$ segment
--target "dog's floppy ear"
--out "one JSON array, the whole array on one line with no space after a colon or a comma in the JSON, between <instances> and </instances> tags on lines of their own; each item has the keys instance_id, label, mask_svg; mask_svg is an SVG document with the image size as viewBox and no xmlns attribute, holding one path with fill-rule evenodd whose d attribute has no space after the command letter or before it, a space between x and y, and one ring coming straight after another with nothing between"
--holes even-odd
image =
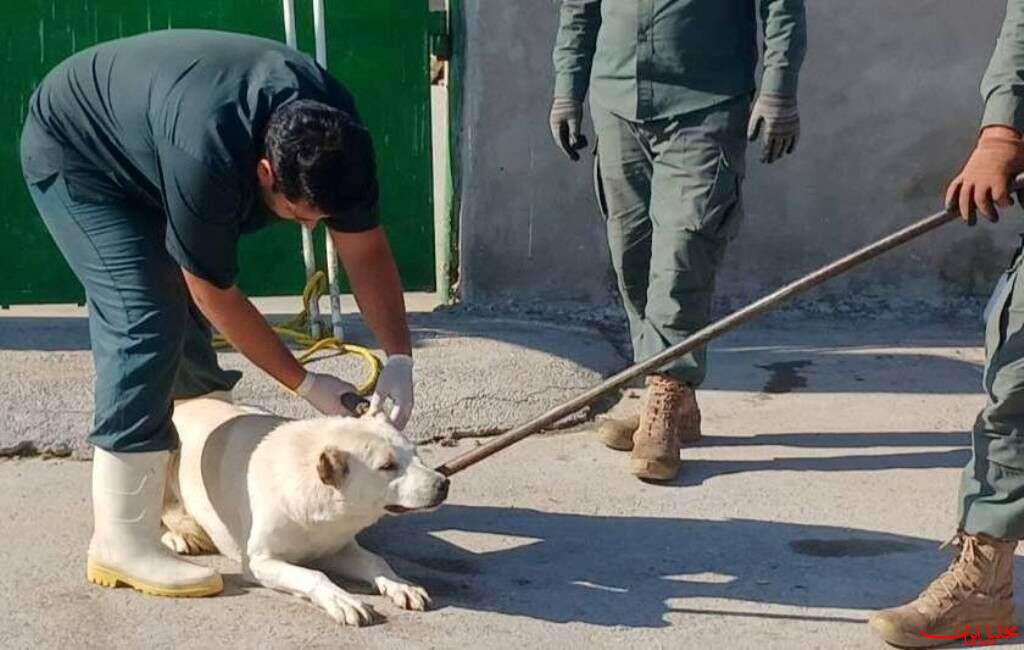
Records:
<instances>
[{"instance_id":1,"label":"dog's floppy ear","mask_svg":"<svg viewBox=\"0 0 1024 650\"><path fill-rule=\"evenodd\" d=\"M344 479L348 472L348 461L349 453L332 446L324 449L319 457L317 465L317 471L320 479L325 485L336 486L340 484Z\"/></svg>"}]
</instances>

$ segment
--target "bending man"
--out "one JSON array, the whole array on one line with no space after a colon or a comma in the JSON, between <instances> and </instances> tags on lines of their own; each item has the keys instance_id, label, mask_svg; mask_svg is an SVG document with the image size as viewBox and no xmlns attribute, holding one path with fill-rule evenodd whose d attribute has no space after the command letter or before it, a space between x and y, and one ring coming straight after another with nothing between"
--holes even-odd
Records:
<instances>
[{"instance_id":1,"label":"bending man","mask_svg":"<svg viewBox=\"0 0 1024 650\"><path fill-rule=\"evenodd\" d=\"M388 356L374 400L395 402L388 411L397 426L404 426L413 404L411 347L398 271L376 213L378 192L372 142L347 91L307 57L273 40L211 31L167 30L108 42L71 56L50 72L32 96L22 138L22 164L29 191L51 235L86 291L95 373L93 496L95 528L89 551L87 577L105 586L125 584L156 595L197 596L218 593L223 583L215 571L183 561L159 544L159 521L169 453L178 444L171 420L173 400L233 389L241 374L221 369L211 345L211 323L250 361L326 415L344 413L338 395L355 389L336 377L304 371L236 285L238 238L280 217L310 228L325 219L367 323Z\"/></svg>"}]
</instances>

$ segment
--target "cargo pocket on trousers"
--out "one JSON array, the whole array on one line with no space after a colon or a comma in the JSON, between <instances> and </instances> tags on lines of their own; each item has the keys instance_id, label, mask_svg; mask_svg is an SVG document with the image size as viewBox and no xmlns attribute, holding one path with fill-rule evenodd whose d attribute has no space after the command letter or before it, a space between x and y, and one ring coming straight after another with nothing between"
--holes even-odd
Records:
<instances>
[{"instance_id":1,"label":"cargo pocket on trousers","mask_svg":"<svg viewBox=\"0 0 1024 650\"><path fill-rule=\"evenodd\" d=\"M593 176L593 184L595 195L595 199L597 203L599 211L604 221L607 222L608 216L608 211L600 169L600 157L597 151L596 139L595 137L594 153Z\"/></svg>"},{"instance_id":2,"label":"cargo pocket on trousers","mask_svg":"<svg viewBox=\"0 0 1024 650\"><path fill-rule=\"evenodd\" d=\"M1024 316L1024 303L1015 307L1013 301L1021 263L1021 246L1018 246L1010 264L1006 271L1001 275L984 311L985 323L985 336L986 354L990 361L1005 342L1008 331L1012 329L1010 320L1020 321ZM1012 317L1010 311L1016 312L1016 317ZM1024 245L1024 236L1021 243Z\"/></svg>"},{"instance_id":3,"label":"cargo pocket on trousers","mask_svg":"<svg viewBox=\"0 0 1024 650\"><path fill-rule=\"evenodd\" d=\"M724 150L719 149L715 176L701 215L701 230L704 234L723 241L728 241L735 237L738 232L743 219L742 194L741 190L742 176L728 158Z\"/></svg>"}]
</instances>

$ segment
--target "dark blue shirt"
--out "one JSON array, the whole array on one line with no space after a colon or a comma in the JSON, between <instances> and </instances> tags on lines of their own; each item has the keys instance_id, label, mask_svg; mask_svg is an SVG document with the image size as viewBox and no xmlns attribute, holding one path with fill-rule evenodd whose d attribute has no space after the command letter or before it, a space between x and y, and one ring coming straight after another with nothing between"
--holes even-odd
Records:
<instances>
[{"instance_id":1,"label":"dark blue shirt","mask_svg":"<svg viewBox=\"0 0 1024 650\"><path fill-rule=\"evenodd\" d=\"M23 172L30 183L62 172L73 199L88 202L134 202L159 210L167 217L166 247L177 263L190 272L221 287L233 285L237 275L237 242L240 234L264 226L269 216L259 197L255 171L266 124L275 109L297 99L313 99L337 107L358 119L352 95L309 57L277 41L246 35L200 30L164 30L108 42L72 55L48 74L32 97L22 146ZM328 227L354 233L377 226L376 206L330 217Z\"/></svg>"}]
</instances>

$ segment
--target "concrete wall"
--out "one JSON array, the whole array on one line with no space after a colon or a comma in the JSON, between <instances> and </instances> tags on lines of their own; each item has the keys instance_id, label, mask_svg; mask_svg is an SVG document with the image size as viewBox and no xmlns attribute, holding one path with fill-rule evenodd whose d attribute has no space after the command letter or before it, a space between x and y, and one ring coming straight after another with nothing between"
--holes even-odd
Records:
<instances>
[{"instance_id":1,"label":"concrete wall","mask_svg":"<svg viewBox=\"0 0 1024 650\"><path fill-rule=\"evenodd\" d=\"M809 48L800 87L802 137L796 156L770 167L759 164L753 147L748 153L750 170L745 189L747 222L731 249L719 284L721 297L732 303L746 300L939 208L940 190L969 152L982 111L978 87L1006 5L998 0L964 3L941 0L863 0L859 2L808 2ZM465 86L462 131L461 292L468 303L505 299L608 301L611 283L603 229L593 200L590 161L571 164L555 149L546 126L552 81L550 57L559 4L550 0L466 0ZM998 226L967 229L955 224L816 291L818 301L900 308L947 306L987 292L1015 243L1019 211Z\"/></svg>"}]
</instances>

